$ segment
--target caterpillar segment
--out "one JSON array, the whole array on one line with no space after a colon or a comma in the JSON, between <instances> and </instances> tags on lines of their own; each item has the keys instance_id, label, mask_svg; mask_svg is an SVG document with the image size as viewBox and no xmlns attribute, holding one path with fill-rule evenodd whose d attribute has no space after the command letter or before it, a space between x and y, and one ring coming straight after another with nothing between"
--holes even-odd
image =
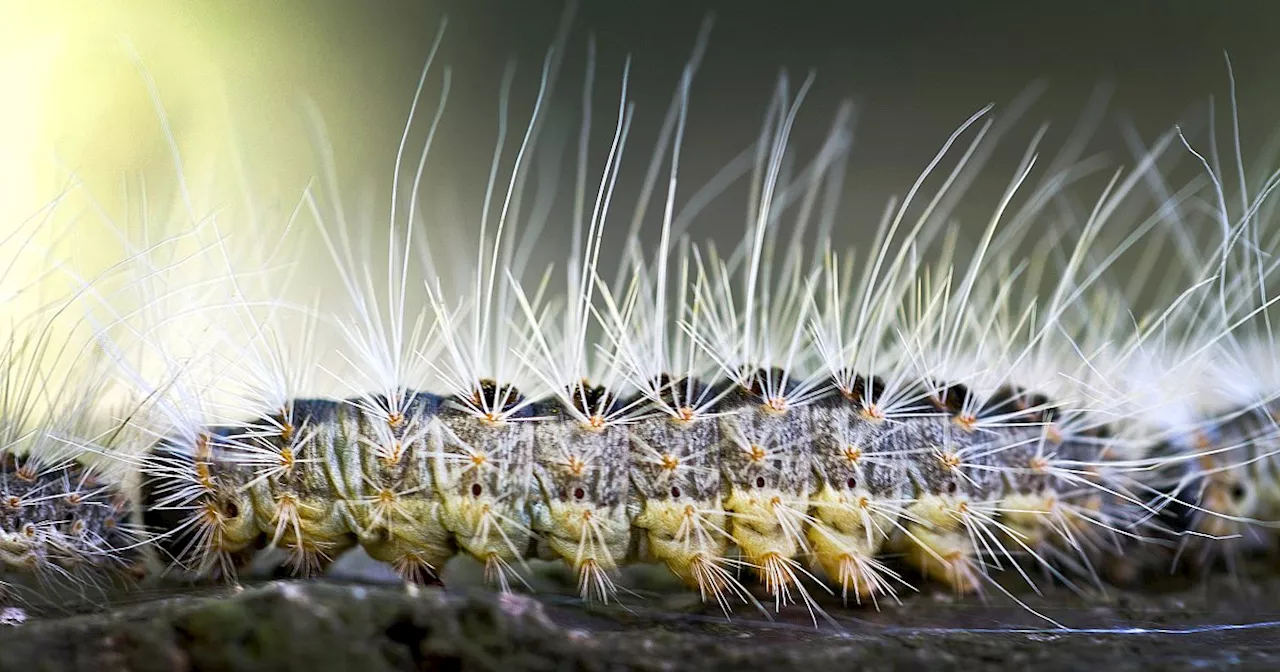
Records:
<instances>
[{"instance_id":1,"label":"caterpillar segment","mask_svg":"<svg viewBox=\"0 0 1280 672\"><path fill-rule=\"evenodd\" d=\"M534 426L534 476L541 495L533 506L533 529L542 536L540 553L563 559L578 575L579 589L583 597L607 601L616 595L616 587L610 577L626 559L631 546L630 497L630 443L626 425L609 420L618 412L618 399L612 391L584 382L564 394L570 401L557 397L535 405L537 421Z\"/></svg>"},{"instance_id":2,"label":"caterpillar segment","mask_svg":"<svg viewBox=\"0 0 1280 672\"><path fill-rule=\"evenodd\" d=\"M897 597L897 589L911 587L899 573L877 560L901 525L903 507L909 502L910 490L905 463L887 450L885 436L891 429L885 419L866 413L863 405L865 380L859 376L852 389L843 390L832 384L829 392L807 407L815 481L810 501L813 519L806 533L814 558L828 579L836 585L843 600L868 598L875 602L882 596Z\"/></svg>"},{"instance_id":3,"label":"caterpillar segment","mask_svg":"<svg viewBox=\"0 0 1280 672\"><path fill-rule=\"evenodd\" d=\"M961 408L956 411L955 424L965 430L978 433L981 438L994 439L994 447L983 450L991 458L984 464L975 464L973 468L993 474L997 477L990 485L993 507L999 514L998 534L1004 540L1001 547L1035 554L1054 539L1053 524L1063 497L1058 480L1053 475L1066 439L1055 421L1057 408L1046 396L1007 386L996 389L977 414L971 415ZM959 396L953 388L950 396Z\"/></svg>"},{"instance_id":4,"label":"caterpillar segment","mask_svg":"<svg viewBox=\"0 0 1280 672\"><path fill-rule=\"evenodd\" d=\"M451 398L445 401L432 428L432 466L441 503L440 524L460 549L484 564L486 577L506 591L510 587L509 578L520 578L514 569L515 563L523 563L533 537L530 505L535 493L533 488L534 424L530 421L534 411L514 387L498 385L492 381L482 381L469 399Z\"/></svg>"},{"instance_id":5,"label":"caterpillar segment","mask_svg":"<svg viewBox=\"0 0 1280 672\"><path fill-rule=\"evenodd\" d=\"M732 540L721 494L720 456L716 449L722 442L721 421L712 409L716 400L713 388L692 377L675 378L663 375L652 382L651 391L640 395L634 403L640 416L628 425L630 477L637 508L631 522L644 536L646 553L698 592L703 601L713 600L728 613L730 597L751 603L752 597L737 577L728 554Z\"/></svg>"},{"instance_id":6,"label":"caterpillar segment","mask_svg":"<svg viewBox=\"0 0 1280 672\"><path fill-rule=\"evenodd\" d=\"M1054 408L1047 418L1042 444L1027 471L1036 478L1023 480L1024 486L1039 487L1040 543L1032 548L1045 559L1040 565L1070 585L1069 575L1083 577L1101 589L1103 571L1120 584L1128 582L1137 568L1135 555L1147 553L1158 530L1152 519L1155 513L1148 486L1142 480L1143 466L1121 459L1122 443L1115 435L1112 424L1104 424L1090 413Z\"/></svg>"},{"instance_id":7,"label":"caterpillar segment","mask_svg":"<svg viewBox=\"0 0 1280 672\"><path fill-rule=\"evenodd\" d=\"M333 441L324 449L324 462L330 466L329 482L340 487L346 498L329 509L328 521L316 542L338 549L356 539L370 556L389 563L404 580L422 582L436 579L439 568L455 553L452 541L441 525L442 510L432 473L434 419L442 403L438 396L404 389L396 394L353 399L336 406L343 434L314 432L315 439Z\"/></svg>"},{"instance_id":8,"label":"caterpillar segment","mask_svg":"<svg viewBox=\"0 0 1280 672\"><path fill-rule=\"evenodd\" d=\"M733 388L721 402L721 440L717 450L724 484L723 505L729 519L729 532L741 553L743 562L754 569L778 608L794 600L792 590L812 609L812 602L800 580L807 572L798 559L811 553L804 530L810 519L808 512L812 483L811 450L806 434L806 414L791 398L798 386L782 369L752 371L744 381L734 381Z\"/></svg>"},{"instance_id":9,"label":"caterpillar segment","mask_svg":"<svg viewBox=\"0 0 1280 672\"><path fill-rule=\"evenodd\" d=\"M984 468L992 464L991 449L1005 438L998 435L983 435L946 415L907 418L886 439L891 451L906 454L916 451L918 458L908 460L908 477L914 489L911 503L902 511L905 524L901 540L909 562L927 576L946 583L959 592L976 592L980 587L980 555L991 548L992 540L983 536L991 532L985 527L986 506L997 494L998 474Z\"/></svg>"},{"instance_id":10,"label":"caterpillar segment","mask_svg":"<svg viewBox=\"0 0 1280 672\"><path fill-rule=\"evenodd\" d=\"M253 470L253 477L247 484L257 527L263 532L269 545L287 550L290 564L299 576L319 575L340 553L355 545L350 527L344 519L349 495L340 465L343 458L357 458L367 453L380 454L387 449L389 432L346 411L350 404L319 399L301 399L292 402L280 413L248 424L237 444L235 460ZM369 445L371 450L352 450L353 442Z\"/></svg>"},{"instance_id":11,"label":"caterpillar segment","mask_svg":"<svg viewBox=\"0 0 1280 672\"><path fill-rule=\"evenodd\" d=\"M1001 460L1005 468L1000 474L1002 522L1006 529L1005 536L1015 543L1021 542L1033 548L1046 542L1050 534L1047 525L1057 503L1056 493L1048 473L1049 467L1061 443L1061 435L1051 428L1048 409L1039 411L1031 410L1032 406L1048 405L1048 398L1038 395L1023 401L1018 393L1007 389L1000 389L988 404L987 413L1020 425L1015 432L1024 436L1023 441L1003 448Z\"/></svg>"}]
</instances>

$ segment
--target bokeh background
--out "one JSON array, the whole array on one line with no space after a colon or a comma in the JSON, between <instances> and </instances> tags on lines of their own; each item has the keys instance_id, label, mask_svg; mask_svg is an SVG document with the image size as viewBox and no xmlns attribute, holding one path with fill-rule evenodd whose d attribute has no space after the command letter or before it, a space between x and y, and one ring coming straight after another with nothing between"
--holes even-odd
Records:
<instances>
[{"instance_id":1,"label":"bokeh background","mask_svg":"<svg viewBox=\"0 0 1280 672\"><path fill-rule=\"evenodd\" d=\"M0 11L0 226L14 232L73 182L79 188L17 253L4 281L17 288L47 274L52 259L88 277L120 258L118 238L158 224L178 198L174 156L180 156L193 213L218 212L221 229L247 246L273 246L306 186L322 173L312 109L323 119L342 199L384 213L390 189L393 161L417 77L443 16L450 21L437 63L452 67L453 87L423 183L429 210L456 214L434 220L428 236L450 237L442 228L474 229L496 134L500 83L507 63L517 62L509 147L517 140L536 90L538 70L565 8L558 2L483 2L292 0L29 2L5 0ZM671 95L704 15L717 16L705 61L693 89L681 181L695 189L756 137L779 70L786 67L796 84L812 69L818 74L796 130L795 147L814 151L842 99L857 104L857 124L838 233L849 243L867 235L891 195L903 193L955 126L988 102L1000 112L1032 88L1043 87L976 181L956 215L967 225L981 227L1038 125L1053 122L1043 144L1050 155L1101 91L1111 93L1088 152L1103 152L1117 166L1136 162L1122 132L1128 123L1147 141L1179 122L1199 146L1208 141L1209 101L1216 98L1218 140L1227 147L1228 51L1239 87L1242 144L1249 160L1269 161L1262 148L1280 121L1280 50L1274 47L1280 4L1268 2L721 2L583 2L577 13L548 126L573 133L588 35L598 42L593 166L600 166L615 112L613 102L625 56L632 55L631 98L637 103L628 160L619 180L619 207L630 208ZM693 227L694 236L732 242L742 235L743 201L732 193L709 208ZM537 262L563 260L569 226L551 226L540 239ZM336 276L321 262L302 271L306 291L337 287ZM414 142L420 142L439 88L439 68L429 82ZM4 305L11 314L40 301L38 294L10 292ZM375 216L352 221L375 242L387 223ZM325 255L315 238L301 235L292 243ZM176 155L161 124L157 99L176 145ZM1184 159L1179 170L1199 170Z\"/></svg>"}]
</instances>

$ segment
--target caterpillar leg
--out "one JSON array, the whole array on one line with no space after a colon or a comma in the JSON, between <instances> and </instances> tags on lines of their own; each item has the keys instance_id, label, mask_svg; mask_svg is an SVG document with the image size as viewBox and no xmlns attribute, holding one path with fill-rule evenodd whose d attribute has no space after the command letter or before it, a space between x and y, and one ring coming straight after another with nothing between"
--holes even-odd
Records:
<instances>
[{"instance_id":1,"label":"caterpillar leg","mask_svg":"<svg viewBox=\"0 0 1280 672\"><path fill-rule=\"evenodd\" d=\"M803 601L812 611L818 608L800 581L801 574L807 574L794 558L807 551L803 530L806 514L782 500L782 493L775 489L761 488L751 492L743 492L735 487L725 502L725 508L730 516L730 534L743 555L743 561L755 570L778 609L787 604Z\"/></svg>"},{"instance_id":2,"label":"caterpillar leg","mask_svg":"<svg viewBox=\"0 0 1280 672\"><path fill-rule=\"evenodd\" d=\"M893 529L891 521L884 521L883 527L877 526L869 510L869 502L865 494L858 499L862 504L844 502L827 487L814 498L817 521L808 526L807 535L815 560L829 579L835 583L843 600L847 603L851 597L859 604L864 598L876 602L880 596L896 597L896 584L907 585L898 574L876 559L889 538L884 529Z\"/></svg>"},{"instance_id":3,"label":"caterpillar leg","mask_svg":"<svg viewBox=\"0 0 1280 672\"><path fill-rule=\"evenodd\" d=\"M966 500L930 494L919 497L903 514L907 520L901 540L908 562L927 577L946 584L959 594L978 592L982 574L973 540L961 523L963 510L969 504Z\"/></svg>"},{"instance_id":4,"label":"caterpillar leg","mask_svg":"<svg viewBox=\"0 0 1280 672\"><path fill-rule=\"evenodd\" d=\"M711 598L728 614L730 597L736 597L745 602L751 602L749 593L728 567L729 561L726 556L729 544L728 533L725 528L725 514L717 502L685 503L653 500L646 502L633 521L636 527L645 530L649 554L654 560L664 563L669 570L691 588L697 590L704 602Z\"/></svg>"},{"instance_id":5,"label":"caterpillar leg","mask_svg":"<svg viewBox=\"0 0 1280 672\"><path fill-rule=\"evenodd\" d=\"M0 531L0 566L6 569L34 571L44 562L36 539L36 533L33 526L16 532Z\"/></svg>"},{"instance_id":6,"label":"caterpillar leg","mask_svg":"<svg viewBox=\"0 0 1280 672\"><path fill-rule=\"evenodd\" d=\"M1049 523L1057 509L1057 499L1051 492L1038 494L1016 494L1006 497L1001 503L1001 524L1007 528L1006 535L1016 538L1019 543L1031 547L1037 547L1047 542L1051 534Z\"/></svg>"},{"instance_id":7,"label":"caterpillar leg","mask_svg":"<svg viewBox=\"0 0 1280 672\"><path fill-rule=\"evenodd\" d=\"M602 509L592 504L582 505L564 501L552 501L534 517L534 529L544 534L548 549L567 564L577 576L579 591L584 600L596 600L607 602L616 596L617 587L612 578L630 547L630 529L623 511Z\"/></svg>"},{"instance_id":8,"label":"caterpillar leg","mask_svg":"<svg viewBox=\"0 0 1280 672\"><path fill-rule=\"evenodd\" d=\"M452 549L443 549L437 548L427 549L397 537L389 537L379 543L361 544L371 558L387 563L405 581L412 584L428 584L437 581L440 569L453 555Z\"/></svg>"},{"instance_id":9,"label":"caterpillar leg","mask_svg":"<svg viewBox=\"0 0 1280 672\"><path fill-rule=\"evenodd\" d=\"M451 536L445 531L440 521L439 505L431 502L412 501L399 504L396 515L374 517L373 523L362 529L359 538L360 545L371 557L391 565L400 577L409 583L431 583L438 579L438 570L457 552Z\"/></svg>"},{"instance_id":10,"label":"caterpillar leg","mask_svg":"<svg viewBox=\"0 0 1280 672\"><path fill-rule=\"evenodd\" d=\"M976 559L977 554L969 538L962 533L955 531L936 531L917 526L912 527L906 550L907 561L929 578L944 583L957 593L965 594L979 592L981 571Z\"/></svg>"},{"instance_id":11,"label":"caterpillar leg","mask_svg":"<svg viewBox=\"0 0 1280 672\"><path fill-rule=\"evenodd\" d=\"M288 563L296 576L311 577L321 575L338 556L356 545L356 539L339 517L327 514L326 508L312 507L307 502L289 503L277 509L277 518L273 521L274 535L270 541L272 545L285 549L289 555ZM307 515L319 511L321 516Z\"/></svg>"}]
</instances>

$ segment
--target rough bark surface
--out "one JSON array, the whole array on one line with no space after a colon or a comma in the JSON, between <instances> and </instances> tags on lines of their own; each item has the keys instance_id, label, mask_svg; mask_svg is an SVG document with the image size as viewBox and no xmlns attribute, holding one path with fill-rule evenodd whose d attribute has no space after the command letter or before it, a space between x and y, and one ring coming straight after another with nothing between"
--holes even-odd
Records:
<instances>
[{"instance_id":1,"label":"rough bark surface","mask_svg":"<svg viewBox=\"0 0 1280 672\"><path fill-rule=\"evenodd\" d=\"M314 581L275 581L235 590L223 589L135 595L104 610L78 614L41 613L31 608L24 624L0 628L0 670L303 670L307 672L445 669L473 670L644 669L754 670L1025 669L1043 670L1194 669L1280 669L1280 578L1238 582L1222 576L1193 588L1078 596L1061 589L1027 601L1029 605L1072 629L1057 630L999 594L986 600L956 600L940 594L916 594L881 609L826 604L838 628L826 623L815 629L804 609L790 608L771 621L742 608L731 622L711 610L686 608L658 599L634 600L629 608L585 608L572 599Z\"/></svg>"}]
</instances>

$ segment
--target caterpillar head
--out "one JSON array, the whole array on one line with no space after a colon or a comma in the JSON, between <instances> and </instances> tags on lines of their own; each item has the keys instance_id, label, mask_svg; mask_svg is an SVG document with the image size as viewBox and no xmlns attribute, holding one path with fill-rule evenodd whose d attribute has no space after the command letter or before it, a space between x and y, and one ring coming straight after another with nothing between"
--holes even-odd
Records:
<instances>
[{"instance_id":1,"label":"caterpillar head","mask_svg":"<svg viewBox=\"0 0 1280 672\"><path fill-rule=\"evenodd\" d=\"M1203 425L1190 432L1181 433L1155 447L1152 452L1157 458L1169 460L1162 489L1170 504L1162 509L1163 517L1174 530L1186 530L1194 534L1183 537L1183 544L1199 545L1204 552L1191 558L1196 562L1210 564L1224 553L1238 552L1242 543L1256 542L1258 535L1254 522L1272 519L1268 510L1268 491L1266 483L1275 479L1266 472L1268 461L1250 462L1249 455L1264 454L1274 449L1269 420L1259 430L1254 414L1243 414L1216 425Z\"/></svg>"},{"instance_id":2,"label":"caterpillar head","mask_svg":"<svg viewBox=\"0 0 1280 672\"><path fill-rule=\"evenodd\" d=\"M1247 456L1265 455L1276 449L1274 420L1269 417L1259 422L1257 414L1246 414L1225 424L1211 436L1205 437L1193 446L1198 456L1188 466L1198 471L1193 487L1199 490L1198 506L1203 510L1191 514L1193 530L1212 537L1230 537L1256 541L1257 530L1253 523L1260 520L1270 520L1268 483L1276 482L1274 471L1267 468L1275 463L1269 459L1251 462ZM1221 452L1223 446L1244 446L1246 451Z\"/></svg>"},{"instance_id":3,"label":"caterpillar head","mask_svg":"<svg viewBox=\"0 0 1280 672\"><path fill-rule=\"evenodd\" d=\"M154 446L146 459L142 495L145 526L154 534L159 547L178 561L200 570L208 569L215 562L225 564L227 559L256 543L263 533L256 523L248 488L255 472L233 460L245 430L241 427L210 427L196 435L195 440L165 439Z\"/></svg>"},{"instance_id":4,"label":"caterpillar head","mask_svg":"<svg viewBox=\"0 0 1280 672\"><path fill-rule=\"evenodd\" d=\"M910 486L905 466L900 459L879 459L881 436L887 429L883 424L868 420L860 413L861 404L841 394L825 396L807 408L815 484L811 500L815 517L834 529L849 533L860 533L871 522L889 512L907 497Z\"/></svg>"}]
</instances>

